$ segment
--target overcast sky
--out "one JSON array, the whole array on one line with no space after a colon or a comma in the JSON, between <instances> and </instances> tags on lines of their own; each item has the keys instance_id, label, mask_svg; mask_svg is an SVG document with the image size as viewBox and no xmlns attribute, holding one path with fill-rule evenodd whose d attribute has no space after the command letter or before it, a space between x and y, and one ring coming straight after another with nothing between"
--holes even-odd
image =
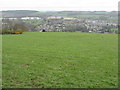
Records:
<instances>
[{"instance_id":1,"label":"overcast sky","mask_svg":"<svg viewBox=\"0 0 120 90\"><path fill-rule=\"evenodd\" d=\"M117 11L118 9L118 1L120 0L1 0L0 3L0 10L1 8L0 12L2 10L32 10L47 11L61 11L65 10L80 11L102 11L100 10L105 11L115 11L113 10Z\"/></svg>"}]
</instances>

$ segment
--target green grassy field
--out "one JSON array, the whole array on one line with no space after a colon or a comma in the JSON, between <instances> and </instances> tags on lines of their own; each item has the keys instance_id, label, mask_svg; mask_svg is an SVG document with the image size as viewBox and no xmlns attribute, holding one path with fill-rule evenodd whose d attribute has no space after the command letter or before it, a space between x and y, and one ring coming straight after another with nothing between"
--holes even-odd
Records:
<instances>
[{"instance_id":1,"label":"green grassy field","mask_svg":"<svg viewBox=\"0 0 120 90\"><path fill-rule=\"evenodd\" d=\"M90 33L68 32L27 32L20 35L3 35L2 38L3 38L2 45L2 63L3 68L2 72L3 74L2 78L3 88L19 88L17 87L26 88L79 88L113 88L117 87L118 83L118 35L116 34L100 34Z\"/></svg>"},{"instance_id":2,"label":"green grassy field","mask_svg":"<svg viewBox=\"0 0 120 90\"><path fill-rule=\"evenodd\" d=\"M25 20L22 22L28 23L26 24L36 25L43 24L45 22L42 20Z\"/></svg>"}]
</instances>

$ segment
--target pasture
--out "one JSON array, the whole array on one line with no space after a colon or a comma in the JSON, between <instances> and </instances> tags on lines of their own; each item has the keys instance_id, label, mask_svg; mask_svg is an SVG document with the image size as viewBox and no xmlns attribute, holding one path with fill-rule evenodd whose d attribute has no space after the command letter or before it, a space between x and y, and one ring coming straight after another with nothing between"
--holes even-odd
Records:
<instances>
[{"instance_id":1,"label":"pasture","mask_svg":"<svg viewBox=\"0 0 120 90\"><path fill-rule=\"evenodd\" d=\"M116 34L102 34L90 33L70 32L26 32L20 35L2 35L2 75L3 73L2 80L3 88L117 88L118 84L118 35Z\"/></svg>"}]
</instances>

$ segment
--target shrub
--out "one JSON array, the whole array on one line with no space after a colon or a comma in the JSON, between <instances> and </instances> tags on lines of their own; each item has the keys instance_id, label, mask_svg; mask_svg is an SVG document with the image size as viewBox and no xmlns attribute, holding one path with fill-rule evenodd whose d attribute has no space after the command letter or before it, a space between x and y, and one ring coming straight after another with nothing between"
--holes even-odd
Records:
<instances>
[{"instance_id":1,"label":"shrub","mask_svg":"<svg viewBox=\"0 0 120 90\"><path fill-rule=\"evenodd\" d=\"M22 34L23 32L23 30L15 30L15 34Z\"/></svg>"},{"instance_id":2,"label":"shrub","mask_svg":"<svg viewBox=\"0 0 120 90\"><path fill-rule=\"evenodd\" d=\"M0 34L2 34L2 28L0 28Z\"/></svg>"},{"instance_id":3,"label":"shrub","mask_svg":"<svg viewBox=\"0 0 120 90\"><path fill-rule=\"evenodd\" d=\"M5 28L3 29L2 29L0 33L5 34L22 34L23 32L23 30L10 30Z\"/></svg>"},{"instance_id":4,"label":"shrub","mask_svg":"<svg viewBox=\"0 0 120 90\"><path fill-rule=\"evenodd\" d=\"M2 30L2 34L10 34L11 32L11 30L5 28L3 29Z\"/></svg>"}]
</instances>

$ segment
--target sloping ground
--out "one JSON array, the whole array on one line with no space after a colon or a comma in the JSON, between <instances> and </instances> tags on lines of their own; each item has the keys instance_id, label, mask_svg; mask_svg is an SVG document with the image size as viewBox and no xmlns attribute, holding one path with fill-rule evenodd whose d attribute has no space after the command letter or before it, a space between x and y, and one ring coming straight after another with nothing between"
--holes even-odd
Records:
<instances>
[{"instance_id":1,"label":"sloping ground","mask_svg":"<svg viewBox=\"0 0 120 90\"><path fill-rule=\"evenodd\" d=\"M117 87L118 83L118 36L115 34L100 34L90 33L68 32L28 32L30 33L25 33L21 35L3 35L3 53L2 57L3 67L3 88L19 88L17 87L26 88L51 88L49 87L56 88L109 88L113 88Z\"/></svg>"}]
</instances>

